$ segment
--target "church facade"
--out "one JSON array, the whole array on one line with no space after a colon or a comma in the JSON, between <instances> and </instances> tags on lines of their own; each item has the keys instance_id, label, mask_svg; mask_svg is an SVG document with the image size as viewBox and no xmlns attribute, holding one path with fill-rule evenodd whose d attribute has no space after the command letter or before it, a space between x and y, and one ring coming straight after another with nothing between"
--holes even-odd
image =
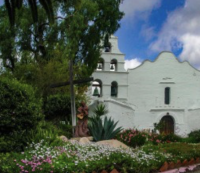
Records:
<instances>
[{"instance_id":1,"label":"church facade","mask_svg":"<svg viewBox=\"0 0 200 173\"><path fill-rule=\"evenodd\" d=\"M97 66L96 70L92 75L94 79L90 88L91 103L90 107L92 108L96 103L104 103L109 111L108 116L110 116L116 121L118 121L118 126L122 126L123 128L152 129L154 128L154 123L158 123L161 122L163 131L167 133L174 133L183 136L194 130L200 129L200 71L194 68L187 62L179 62L177 58L170 52L164 52L160 53L154 62L146 60L137 68L125 70L124 67L124 55L118 48L118 42L117 37L112 36L110 40L110 47L106 47L102 53L102 57Z\"/></svg>"}]
</instances>

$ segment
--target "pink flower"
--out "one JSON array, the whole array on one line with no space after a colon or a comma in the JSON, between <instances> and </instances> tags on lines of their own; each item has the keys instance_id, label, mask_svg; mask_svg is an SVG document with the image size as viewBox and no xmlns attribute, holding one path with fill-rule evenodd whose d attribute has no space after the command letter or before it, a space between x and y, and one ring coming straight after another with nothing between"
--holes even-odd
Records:
<instances>
[{"instance_id":1,"label":"pink flower","mask_svg":"<svg viewBox=\"0 0 200 173\"><path fill-rule=\"evenodd\" d=\"M162 142L158 139L155 141L158 143Z\"/></svg>"}]
</instances>

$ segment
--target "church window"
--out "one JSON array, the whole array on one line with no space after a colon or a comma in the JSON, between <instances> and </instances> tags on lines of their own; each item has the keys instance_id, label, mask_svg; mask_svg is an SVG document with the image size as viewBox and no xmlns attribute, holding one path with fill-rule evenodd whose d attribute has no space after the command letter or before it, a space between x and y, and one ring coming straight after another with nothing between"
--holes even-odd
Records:
<instances>
[{"instance_id":1,"label":"church window","mask_svg":"<svg viewBox=\"0 0 200 173\"><path fill-rule=\"evenodd\" d=\"M166 87L165 90L165 104L170 104L170 87Z\"/></svg>"},{"instance_id":2,"label":"church window","mask_svg":"<svg viewBox=\"0 0 200 173\"><path fill-rule=\"evenodd\" d=\"M118 91L118 86L117 81L116 83L115 81L111 83L111 97L117 97Z\"/></svg>"},{"instance_id":3,"label":"church window","mask_svg":"<svg viewBox=\"0 0 200 173\"><path fill-rule=\"evenodd\" d=\"M95 80L94 82L93 80L92 87L92 95L97 97L101 97L102 95L102 82L99 80Z\"/></svg>"},{"instance_id":4,"label":"church window","mask_svg":"<svg viewBox=\"0 0 200 173\"><path fill-rule=\"evenodd\" d=\"M117 60L113 59L112 61L111 59L110 66L110 71L117 71Z\"/></svg>"}]
</instances>

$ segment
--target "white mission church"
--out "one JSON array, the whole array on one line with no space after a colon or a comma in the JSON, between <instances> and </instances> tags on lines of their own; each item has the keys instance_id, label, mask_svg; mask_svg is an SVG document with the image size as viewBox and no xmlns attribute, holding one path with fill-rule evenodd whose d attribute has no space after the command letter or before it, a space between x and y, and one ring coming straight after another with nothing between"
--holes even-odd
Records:
<instances>
[{"instance_id":1,"label":"white mission church","mask_svg":"<svg viewBox=\"0 0 200 173\"><path fill-rule=\"evenodd\" d=\"M118 48L118 37L112 36L110 40L111 46L106 48L102 53L102 57L98 64L96 71L93 74L94 80L90 89L90 96L92 101L90 106L91 108L101 101L106 105L109 111L108 116L111 116L115 121L119 121L118 126L123 126L123 128L152 129L154 128L154 123L163 122L165 131L174 133L183 136L194 130L200 129L200 71L194 68L187 62L179 62L177 58L171 52L164 52L160 53L154 62L145 61L137 68L125 70L124 67L124 55Z\"/></svg>"}]
</instances>

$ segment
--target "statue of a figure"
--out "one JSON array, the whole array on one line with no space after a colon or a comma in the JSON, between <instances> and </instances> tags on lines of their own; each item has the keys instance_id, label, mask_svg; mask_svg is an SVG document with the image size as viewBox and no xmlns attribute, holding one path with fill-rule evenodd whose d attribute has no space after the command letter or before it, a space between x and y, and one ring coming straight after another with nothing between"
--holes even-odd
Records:
<instances>
[{"instance_id":1,"label":"statue of a figure","mask_svg":"<svg viewBox=\"0 0 200 173\"><path fill-rule=\"evenodd\" d=\"M75 129L75 137L85 137L89 136L88 133L89 131L87 127L88 119L87 117L83 119L79 119L77 125Z\"/></svg>"},{"instance_id":2,"label":"statue of a figure","mask_svg":"<svg viewBox=\"0 0 200 173\"><path fill-rule=\"evenodd\" d=\"M88 122L88 108L85 103L82 102L80 107L78 109L79 114L77 115L78 119L77 126L76 124L75 131L75 137L86 137L90 135L88 135L89 131L87 126Z\"/></svg>"}]
</instances>

